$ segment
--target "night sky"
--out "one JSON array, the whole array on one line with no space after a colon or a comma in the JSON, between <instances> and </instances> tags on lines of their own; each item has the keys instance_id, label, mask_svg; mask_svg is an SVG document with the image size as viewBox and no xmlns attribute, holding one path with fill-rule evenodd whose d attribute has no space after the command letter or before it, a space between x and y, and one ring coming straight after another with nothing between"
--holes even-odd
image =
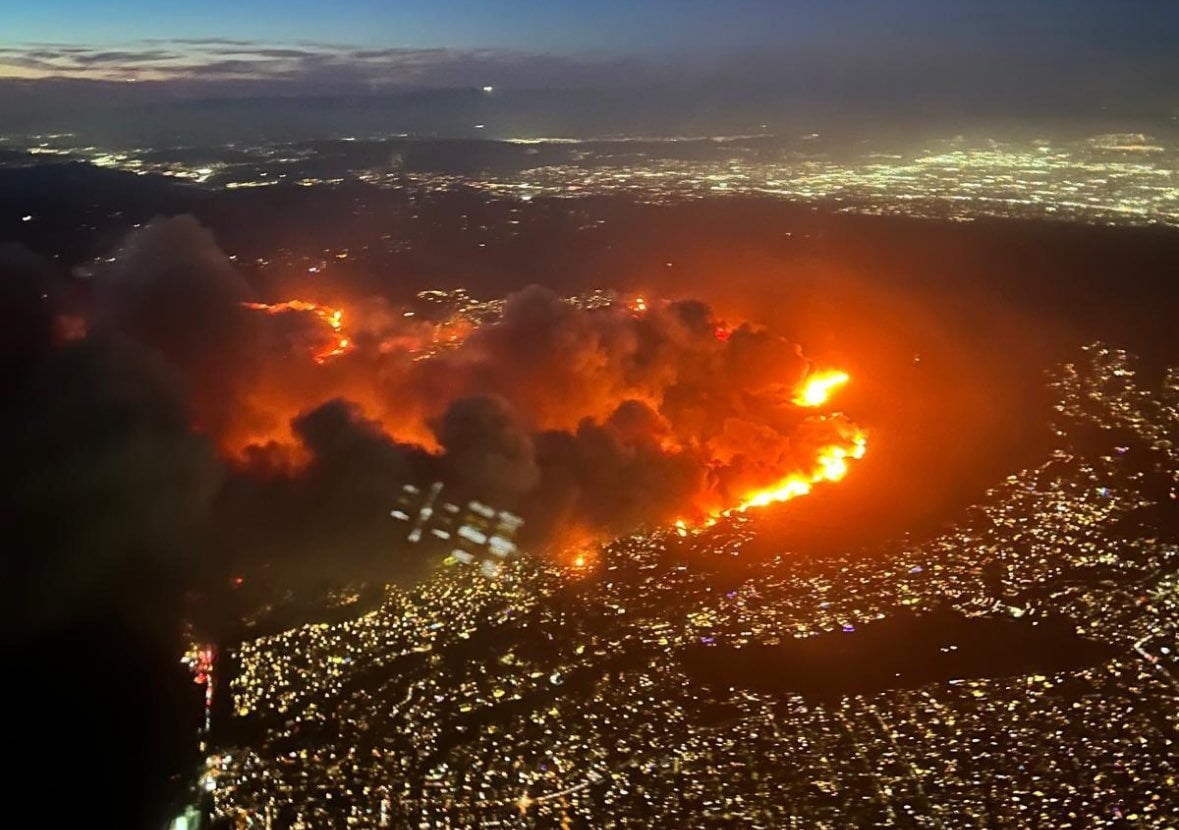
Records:
<instances>
[{"instance_id":1,"label":"night sky","mask_svg":"<svg viewBox=\"0 0 1179 830\"><path fill-rule=\"evenodd\" d=\"M136 0L49 0L45 2L13 4L6 13L4 46L38 42L107 45L142 39L197 38L236 38L277 42L326 41L367 46L476 48L484 47L561 52L585 49L645 53L669 49L708 53L719 49L784 48L845 44L849 39L869 46L917 36L969 45L1087 48L1102 40L1128 35L1141 47L1141 38L1155 40L1174 30L1179 14L1177 4L1152 0L1045 0L1041 2L956 2L944 0L845 0L836 4L819 0L737 0L731 3L714 0L599 0L593 3L568 0L342 0L326 3L315 0L218 0L184 5Z\"/></svg>"},{"instance_id":2,"label":"night sky","mask_svg":"<svg viewBox=\"0 0 1179 830\"><path fill-rule=\"evenodd\" d=\"M451 86L477 83L480 72L512 85L605 85L719 77L781 82L800 71L866 78L882 71L899 78L946 72L982 83L986 75L1010 71L1102 79L1126 89L1174 78L1179 60L1179 4L1154 0L1107 0L955 2L944 0L846 0L836 3L819 0L667 0L575 2L571 0L260 0L217 0L185 5L137 0L48 0L8 4L0 45L0 78L39 79L56 76L110 80L303 79L413 86Z\"/></svg>"}]
</instances>

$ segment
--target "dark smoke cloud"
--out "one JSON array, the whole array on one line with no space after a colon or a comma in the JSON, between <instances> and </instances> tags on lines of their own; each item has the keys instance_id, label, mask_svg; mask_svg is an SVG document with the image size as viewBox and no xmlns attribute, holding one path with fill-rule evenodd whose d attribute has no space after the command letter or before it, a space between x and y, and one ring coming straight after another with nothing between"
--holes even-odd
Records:
<instances>
[{"instance_id":1,"label":"dark smoke cloud","mask_svg":"<svg viewBox=\"0 0 1179 830\"><path fill-rule=\"evenodd\" d=\"M184 376L156 351L120 333L107 331L55 346L54 319L65 302L54 266L17 250L0 260L0 284L3 288L3 330L7 339L4 404L0 411L7 450L2 471L5 537L14 543L5 558L6 583L12 594L4 609L13 621L4 631L25 630L55 624L61 611L108 595L135 591L137 580L175 573L194 551L190 541L207 519L207 509L219 483L219 466L207 441L192 432Z\"/></svg>"},{"instance_id":2,"label":"dark smoke cloud","mask_svg":"<svg viewBox=\"0 0 1179 830\"><path fill-rule=\"evenodd\" d=\"M53 296L57 293L57 274L52 265L24 247L13 244L0 245L0 311L3 315L0 331L0 382L5 389L14 388L31 372L52 345Z\"/></svg>"},{"instance_id":3,"label":"dark smoke cloud","mask_svg":"<svg viewBox=\"0 0 1179 830\"><path fill-rule=\"evenodd\" d=\"M117 335L100 335L64 348L43 362L6 415L9 422L5 435L16 438L6 471L7 509L12 511L14 538L34 543L34 550L14 551L11 565L23 590L20 601L9 607L26 625L52 621L58 607L71 608L105 592L137 591L140 580L165 579L188 568L198 551L193 543L208 517L208 508L219 484L219 466L207 441L192 432L180 381L158 355Z\"/></svg>"},{"instance_id":4,"label":"dark smoke cloud","mask_svg":"<svg viewBox=\"0 0 1179 830\"><path fill-rule=\"evenodd\" d=\"M586 311L535 285L507 298L500 320L474 329L463 341L428 360L415 359L431 328L379 299L344 302L354 350L319 364L310 356L334 335L319 315L305 311L271 313L242 306L261 299L204 228L187 216L155 220L134 232L94 275L84 337L64 343L52 335L63 292L42 290L55 279L27 255L11 255L4 286L24 330L18 337L19 406L6 409L11 435L26 432L23 476L37 485L28 491L26 512L41 509L41 525L25 523L22 534L54 536L67 564L24 577L75 595L106 562L179 559L178 566L196 562L211 584L232 574L265 572L278 581L361 575L380 580L412 577L426 564L396 547L387 512L402 484L444 480L457 498L476 498L524 514L526 542L538 551L576 531L594 535L704 514L814 462L816 448L839 438L846 424L801 413L788 397L809 366L794 344L752 325L724 330L706 303L650 301L642 313L618 305ZM78 515L78 534L51 527L50 516Z\"/></svg>"},{"instance_id":5,"label":"dark smoke cloud","mask_svg":"<svg viewBox=\"0 0 1179 830\"><path fill-rule=\"evenodd\" d=\"M496 495L498 502L513 506L519 496L534 489L540 480L532 439L513 409L501 398L489 396L458 399L453 402L442 417L433 424L438 441L444 452L445 471L450 480L463 482L466 487L482 495Z\"/></svg>"},{"instance_id":6,"label":"dark smoke cloud","mask_svg":"<svg viewBox=\"0 0 1179 830\"><path fill-rule=\"evenodd\" d=\"M229 419L241 417L245 391L258 375L261 332L240 303L252 299L254 292L217 245L212 235L191 216L157 219L133 232L113 255L114 260L95 275L95 314L97 326L116 330L163 353L186 379L200 428L217 434Z\"/></svg>"},{"instance_id":7,"label":"dark smoke cloud","mask_svg":"<svg viewBox=\"0 0 1179 830\"><path fill-rule=\"evenodd\" d=\"M101 804L127 828L161 827L170 779L195 763L183 751L192 735L187 720L194 710L176 660L184 588L204 565L202 540L221 481L222 468L208 441L193 431L184 378L158 351L113 330L61 340L56 322L76 308L54 265L12 248L0 255L0 329L5 335L0 426L4 462L0 467L0 535L5 540L0 557L0 634L18 717L7 731L8 749L23 760L9 782L28 798L48 803L68 780L77 798ZM100 747L110 763L96 765L90 753L75 751L81 740Z\"/></svg>"},{"instance_id":8,"label":"dark smoke cloud","mask_svg":"<svg viewBox=\"0 0 1179 830\"><path fill-rule=\"evenodd\" d=\"M356 405L336 398L295 417L292 427L307 461L296 469L289 466L281 447L259 447L231 472L217 503L214 534L229 567L265 563L275 565L275 577L304 583L358 576L380 579L415 577L427 564L415 552L397 548L388 512L392 500L404 483L438 475L431 457L416 447L399 444L390 438L376 422L366 419Z\"/></svg>"},{"instance_id":9,"label":"dark smoke cloud","mask_svg":"<svg viewBox=\"0 0 1179 830\"><path fill-rule=\"evenodd\" d=\"M542 470L542 484L527 502L525 510L535 525L529 529L534 536L560 538L570 526L618 532L655 520L668 520L678 515L706 485L707 457L690 451L664 452L657 439L658 432L643 432L635 427L659 425L660 417L640 401L625 401L605 425L585 419L575 432L548 431L538 436L538 461Z\"/></svg>"}]
</instances>

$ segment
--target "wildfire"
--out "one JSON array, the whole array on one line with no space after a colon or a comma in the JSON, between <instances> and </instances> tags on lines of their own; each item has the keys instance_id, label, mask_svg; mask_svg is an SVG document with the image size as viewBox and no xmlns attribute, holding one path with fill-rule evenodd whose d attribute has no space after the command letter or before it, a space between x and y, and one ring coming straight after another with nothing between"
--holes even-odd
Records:
<instances>
[{"instance_id":1,"label":"wildfire","mask_svg":"<svg viewBox=\"0 0 1179 830\"><path fill-rule=\"evenodd\" d=\"M830 445L822 448L817 455L814 467L807 473L793 473L770 487L747 494L735 511L742 512L754 507L763 507L773 503L785 502L810 493L814 485L826 481L839 481L848 474L848 459L857 460L865 455L867 447L867 436L858 429L841 444ZM839 370L811 372L797 392L794 401L798 406L817 407L827 402L833 390L847 383L851 379L847 373Z\"/></svg>"},{"instance_id":2,"label":"wildfire","mask_svg":"<svg viewBox=\"0 0 1179 830\"><path fill-rule=\"evenodd\" d=\"M839 481L845 477L849 468L848 459L858 460L865 455L867 447L866 434L857 430L846 444L828 446L821 449L816 459L815 467L808 473L795 473L790 475L768 488L747 494L741 504L734 508L737 512L744 512L749 509L788 501L810 493L814 485L826 481Z\"/></svg>"},{"instance_id":3,"label":"wildfire","mask_svg":"<svg viewBox=\"0 0 1179 830\"><path fill-rule=\"evenodd\" d=\"M600 540L596 541L583 547L578 547L571 550L567 550L562 554L561 558L570 574L577 577L587 576L596 569L600 554L596 546Z\"/></svg>"},{"instance_id":4,"label":"wildfire","mask_svg":"<svg viewBox=\"0 0 1179 830\"><path fill-rule=\"evenodd\" d=\"M813 467L809 471L793 472L768 487L746 493L737 506L714 512L699 527L712 526L719 517L785 502L810 494L817 483L841 481L849 471L849 461L862 459L867 452L867 435L857 427L839 443L825 446L818 451ZM794 402L799 406L818 407L827 401L833 389L847 383L851 378L846 372L834 370L811 373L796 392ZM689 528L682 519L674 523L675 531L682 536L687 535Z\"/></svg>"},{"instance_id":5,"label":"wildfire","mask_svg":"<svg viewBox=\"0 0 1179 830\"><path fill-rule=\"evenodd\" d=\"M815 372L808 376L803 385L794 398L794 403L800 406L809 407L817 407L827 402L833 390L849 381L850 377L846 372L835 370Z\"/></svg>"},{"instance_id":6,"label":"wildfire","mask_svg":"<svg viewBox=\"0 0 1179 830\"><path fill-rule=\"evenodd\" d=\"M273 315L294 312L311 313L326 324L332 330L332 337L324 346L312 354L317 363L323 363L330 359L346 353L352 349L352 342L343 329L343 314L342 310L311 302L296 299L274 304L245 302L241 305L247 309L261 311Z\"/></svg>"},{"instance_id":7,"label":"wildfire","mask_svg":"<svg viewBox=\"0 0 1179 830\"><path fill-rule=\"evenodd\" d=\"M765 360L753 368L754 382L775 392L732 419L724 393L702 407L702 419L716 418L725 429L702 433L701 424L690 418L662 414L656 390L634 387L627 378L605 377L602 394L593 394L597 378L568 371L580 381L569 386L574 400L550 403L548 397L532 395L533 385L521 384L513 403L545 429L572 430L587 417L600 424L604 432L632 430L641 437L636 446L658 448L652 464L667 466L681 461L711 472L694 491L685 486L683 515L666 529L685 538L730 516L809 495L818 484L843 480L867 450L867 434L828 409L833 396L852 380L845 370L812 368L794 388L780 386L779 360ZM300 412L309 388L324 400L340 396L354 402L400 444L417 444L425 453L444 453L431 424L436 409L429 399L418 400L418 374L412 371L387 372L390 384L404 383L406 392L393 407L388 389L375 386L367 373L350 371L355 362L343 361L330 373L309 368L298 384L273 381L250 388L252 409L277 416L270 420L258 419L220 438L230 453L255 445L271 446L268 455L296 470L306 457L282 414ZM354 333L364 328L361 345L372 342L385 366L403 360L402 369L452 350L472 349L477 361L503 359L500 340L470 338L480 327L510 324L457 312L443 320L416 319L410 310L402 318L386 313L349 320ZM344 310L305 300L293 299L275 303L243 303L244 308L270 315L314 315L315 321L302 317L290 333L302 338L316 363L324 364L357 348L346 329ZM600 564L599 531L591 521L562 532L550 542L564 570L583 577L595 572ZM635 325L634 320L648 317L657 324L649 334L659 338L667 327L680 335L681 328L661 324L678 319L675 305L650 296L625 297L612 318L599 313L587 317L585 324ZM708 328L690 331L709 346L702 352L722 356L733 332L742 330L713 317ZM610 421L617 386L652 412L649 419ZM667 345L668 361L693 360L702 351ZM598 338L597 350L627 349L628 338ZM775 420L787 402L812 411L787 413L781 424ZM588 362L580 351L574 365L603 363L596 352ZM539 369L553 374L564 370L538 360ZM780 352L783 361L803 360L793 351ZM628 365L614 355L605 365ZM455 373L455 366L447 363L438 371ZM766 407L771 420L758 423ZM456 386L468 382L453 375ZM728 381L717 374L718 385ZM796 367L787 373L798 378Z\"/></svg>"},{"instance_id":8,"label":"wildfire","mask_svg":"<svg viewBox=\"0 0 1179 830\"><path fill-rule=\"evenodd\" d=\"M62 314L55 317L53 321L53 333L55 341L60 344L74 342L85 339L88 333L88 325L85 317L77 314Z\"/></svg>"}]
</instances>

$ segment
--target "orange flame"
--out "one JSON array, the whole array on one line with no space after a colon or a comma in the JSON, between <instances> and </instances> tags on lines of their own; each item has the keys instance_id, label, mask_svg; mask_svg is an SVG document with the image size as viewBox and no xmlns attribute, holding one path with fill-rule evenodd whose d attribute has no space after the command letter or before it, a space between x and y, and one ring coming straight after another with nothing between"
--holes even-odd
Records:
<instances>
[{"instance_id":1,"label":"orange flame","mask_svg":"<svg viewBox=\"0 0 1179 830\"><path fill-rule=\"evenodd\" d=\"M710 527L721 517L792 500L810 494L817 483L841 481L849 473L849 462L863 458L867 451L867 437L863 430L853 428L840 443L830 444L820 449L810 470L791 473L768 487L747 492L736 507L715 511L697 527ZM810 374L796 392L794 402L799 406L816 407L826 402L832 390L848 382L851 377L845 372L834 369ZM681 536L687 535L688 527L682 519L674 523L674 529Z\"/></svg>"},{"instance_id":2,"label":"orange flame","mask_svg":"<svg viewBox=\"0 0 1179 830\"><path fill-rule=\"evenodd\" d=\"M743 492L730 490L726 498L715 488L691 505L692 519L679 519L668 529L683 537L715 524L720 518L809 495L817 484L840 481L848 475L853 462L864 457L867 450L867 434L835 417L828 423L827 415L816 414L807 419L808 423L820 421L836 429L835 438L821 446L813 458L785 476L780 468L769 474L783 476L764 487ZM422 324L380 343L380 351L405 351L414 360L428 359L443 349L457 347L478 327L478 322L460 314L439 323ZM331 332L310 350L316 362L323 364L356 348L345 330L343 310L304 300L294 299L277 303L242 303L245 308L273 315L292 313L312 314ZM404 420L382 408L381 401L368 396L366 385L347 389L349 399L360 401L367 412L377 413L384 427L401 440L414 442L431 451L439 450L419 411L405 414ZM812 370L793 391L793 404L814 410L827 404L835 391L851 381L850 375L839 369ZM593 549L593 533L575 532L557 546L564 566L574 573L590 573L596 568L600 554ZM277 434L234 436L225 440L227 446L235 449L269 440L288 445L291 437L281 428ZM270 390L257 395L270 409L282 410L290 408L281 391ZM680 436L660 435L659 446L668 453L684 451L688 443ZM625 306L634 315L642 315L652 307L649 299L635 295ZM717 323L714 333L718 340L725 341L732 330L725 323ZM766 477L753 480L745 477L743 486L768 483Z\"/></svg>"},{"instance_id":3,"label":"orange flame","mask_svg":"<svg viewBox=\"0 0 1179 830\"><path fill-rule=\"evenodd\" d=\"M827 370L829 371L813 372L808 376L794 398L794 404L805 407L817 407L827 402L834 389L850 381L850 376L845 372L837 370Z\"/></svg>"},{"instance_id":4,"label":"orange flame","mask_svg":"<svg viewBox=\"0 0 1179 830\"><path fill-rule=\"evenodd\" d=\"M857 430L847 443L827 446L820 450L814 468L808 473L793 473L768 488L747 494L741 503L734 510L738 512L744 512L751 508L762 507L775 503L785 502L810 493L814 485L826 481L839 481L847 475L849 468L848 459L860 460L866 453L868 439L862 431Z\"/></svg>"},{"instance_id":5,"label":"orange flame","mask_svg":"<svg viewBox=\"0 0 1179 830\"><path fill-rule=\"evenodd\" d=\"M599 542L565 551L561 556L566 570L571 575L577 577L588 576L597 569L600 556L599 550L596 546Z\"/></svg>"},{"instance_id":6,"label":"orange flame","mask_svg":"<svg viewBox=\"0 0 1179 830\"><path fill-rule=\"evenodd\" d=\"M295 299L279 303L270 304L266 303L243 302L242 306L248 309L261 311L272 315L293 312L302 312L311 313L329 326L333 333L333 338L321 349L314 352L313 356L316 362L321 364L330 359L344 354L352 349L352 342L343 330L343 313L341 309L332 308L312 302Z\"/></svg>"}]
</instances>

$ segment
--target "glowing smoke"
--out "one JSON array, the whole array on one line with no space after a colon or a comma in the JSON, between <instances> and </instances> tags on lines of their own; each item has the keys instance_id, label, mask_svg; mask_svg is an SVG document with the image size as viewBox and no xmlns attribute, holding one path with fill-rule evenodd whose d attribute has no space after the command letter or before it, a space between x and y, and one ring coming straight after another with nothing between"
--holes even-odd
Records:
<instances>
[{"instance_id":1,"label":"glowing smoke","mask_svg":"<svg viewBox=\"0 0 1179 830\"><path fill-rule=\"evenodd\" d=\"M379 297L260 298L195 221L186 217L152 222L129 237L110 266L99 271L82 341L116 331L160 354L188 390L194 426L218 447L229 473L213 511L211 532L225 556L374 558L387 555L381 519L400 482L426 476L443 477L453 491L521 512L532 547L629 530L639 524L706 523L725 511L746 510L806 495L813 486L842 479L866 447L864 432L826 405L849 379L845 373L817 371L796 345L764 328L719 320L703 302L646 296L586 307L535 285L508 297L496 315L423 320Z\"/></svg>"}]
</instances>

